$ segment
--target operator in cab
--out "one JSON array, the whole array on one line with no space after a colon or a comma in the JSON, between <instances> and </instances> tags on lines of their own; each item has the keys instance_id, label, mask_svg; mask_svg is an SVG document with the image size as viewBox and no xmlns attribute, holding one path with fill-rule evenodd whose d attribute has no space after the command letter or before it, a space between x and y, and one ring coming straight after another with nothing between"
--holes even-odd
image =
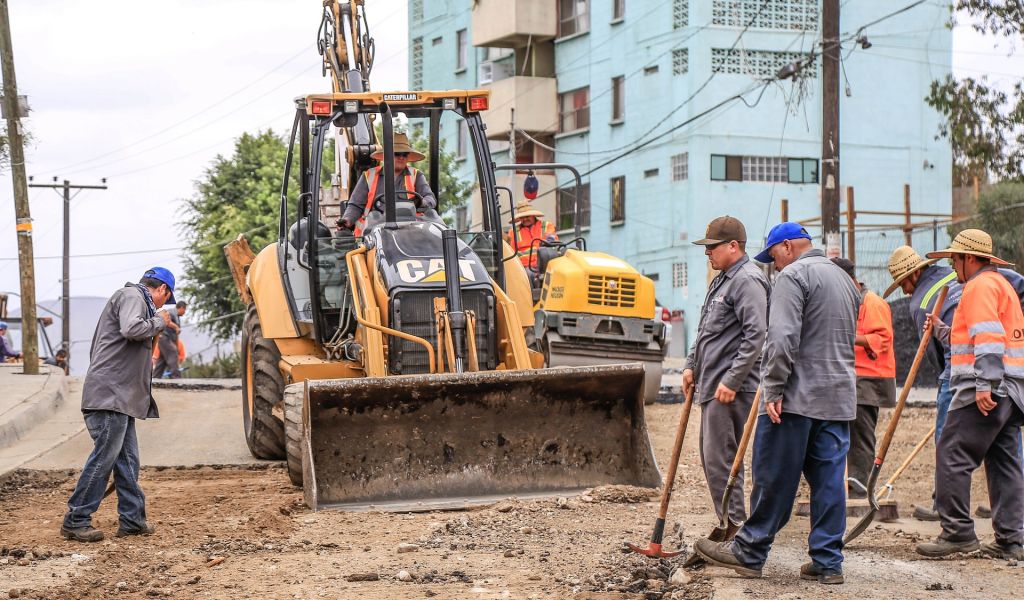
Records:
<instances>
[{"instance_id":1,"label":"operator in cab","mask_svg":"<svg viewBox=\"0 0 1024 600\"><path fill-rule=\"evenodd\" d=\"M434 209L437 205L437 201L423 173L409 164L425 159L424 155L411 148L407 135L403 133L394 133L394 172L396 191L407 190L414 191L419 197L398 193L397 200L414 200L418 209ZM340 228L353 231L356 236L361 235L368 209L372 209L373 199L383 193L382 165L366 170L355 185L342 218L337 222ZM377 151L372 156L375 160L383 161L383 151Z\"/></svg>"}]
</instances>

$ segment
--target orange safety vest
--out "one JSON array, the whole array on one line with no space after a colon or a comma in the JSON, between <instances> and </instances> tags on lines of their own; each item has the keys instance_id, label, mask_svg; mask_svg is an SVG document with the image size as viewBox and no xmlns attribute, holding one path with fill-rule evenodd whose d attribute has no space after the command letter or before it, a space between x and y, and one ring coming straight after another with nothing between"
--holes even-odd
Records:
<instances>
[{"instance_id":1,"label":"orange safety vest","mask_svg":"<svg viewBox=\"0 0 1024 600\"><path fill-rule=\"evenodd\" d=\"M366 215L372 210L372 206L379 179L378 175L383 167L373 167L364 171L368 189L368 193L366 203L363 214L360 218L353 232L354 236L359 237L362 235L362 231L365 225ZM415 191L415 183L419 173L417 169L413 167L407 167L407 172L405 176L405 190L410 191Z\"/></svg>"},{"instance_id":2,"label":"orange safety vest","mask_svg":"<svg viewBox=\"0 0 1024 600\"><path fill-rule=\"evenodd\" d=\"M894 336L891 311L887 302L873 292L866 292L859 311L856 334L865 336L871 349L876 355L874 361L869 357L865 348L859 346L855 346L855 372L858 377L892 378L896 376L895 354L893 347Z\"/></svg>"},{"instance_id":3,"label":"orange safety vest","mask_svg":"<svg viewBox=\"0 0 1024 600\"><path fill-rule=\"evenodd\" d=\"M546 240L550 237L557 242L558 238L553 223L537 220L530 229L519 226L509 230L508 241L525 267L536 269L538 257L537 248L541 245L535 240ZM514 232L518 232L518 236L514 236ZM533 248L533 252L531 260L531 248Z\"/></svg>"},{"instance_id":4,"label":"orange safety vest","mask_svg":"<svg viewBox=\"0 0 1024 600\"><path fill-rule=\"evenodd\" d=\"M1024 380L1024 317L1018 296L1007 280L994 269L987 269L973 276L963 287L962 296L955 313L950 334L951 358L951 376L950 387L958 392L970 392L971 401L976 390L976 382L979 378L993 383L993 393L1006 377Z\"/></svg>"}]
</instances>

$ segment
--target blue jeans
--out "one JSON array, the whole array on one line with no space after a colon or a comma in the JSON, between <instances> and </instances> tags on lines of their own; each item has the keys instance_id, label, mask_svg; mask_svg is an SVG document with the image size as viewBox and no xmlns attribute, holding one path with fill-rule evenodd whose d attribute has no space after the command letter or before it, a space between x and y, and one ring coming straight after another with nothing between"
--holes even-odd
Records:
<instances>
[{"instance_id":1,"label":"blue jeans","mask_svg":"<svg viewBox=\"0 0 1024 600\"><path fill-rule=\"evenodd\" d=\"M146 525L145 496L138 484L140 462L134 418L114 411L98 410L84 412L84 418L90 435L94 442L94 448L86 461L74 491L68 501L68 511L64 517L64 527L69 529L90 526L92 514L98 509L112 471L118 500L119 529L134 530L142 529Z\"/></svg>"},{"instance_id":2,"label":"blue jeans","mask_svg":"<svg viewBox=\"0 0 1024 600\"><path fill-rule=\"evenodd\" d=\"M952 400L952 393L949 388L949 380L940 379L938 391L936 399L936 424L934 440L937 449L941 433L945 423L948 410Z\"/></svg>"},{"instance_id":3,"label":"blue jeans","mask_svg":"<svg viewBox=\"0 0 1024 600\"><path fill-rule=\"evenodd\" d=\"M773 424L767 415L759 415L753 450L753 486L751 496L751 514L734 539L732 549L736 557L745 565L752 568L761 568L765 562L776 534L788 523L797 494L802 473L809 483L811 494L811 531L808 539L809 553L815 565L822 569L841 570L843 561L842 551L846 520L845 466L850 440L850 423L845 421L825 421L783 412L781 424Z\"/></svg>"}]
</instances>

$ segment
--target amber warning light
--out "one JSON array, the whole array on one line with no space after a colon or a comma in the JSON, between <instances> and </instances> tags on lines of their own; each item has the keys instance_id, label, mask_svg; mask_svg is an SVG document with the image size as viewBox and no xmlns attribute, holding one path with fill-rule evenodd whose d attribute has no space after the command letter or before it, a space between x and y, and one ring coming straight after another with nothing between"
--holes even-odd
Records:
<instances>
[{"instance_id":1,"label":"amber warning light","mask_svg":"<svg viewBox=\"0 0 1024 600\"><path fill-rule=\"evenodd\" d=\"M330 115L332 111L331 110L331 102L327 101L314 101L312 104L312 114L317 115Z\"/></svg>"},{"instance_id":2,"label":"amber warning light","mask_svg":"<svg viewBox=\"0 0 1024 600\"><path fill-rule=\"evenodd\" d=\"M469 109L473 111L484 111L488 109L488 99L485 95L484 97L471 97L469 100Z\"/></svg>"}]
</instances>

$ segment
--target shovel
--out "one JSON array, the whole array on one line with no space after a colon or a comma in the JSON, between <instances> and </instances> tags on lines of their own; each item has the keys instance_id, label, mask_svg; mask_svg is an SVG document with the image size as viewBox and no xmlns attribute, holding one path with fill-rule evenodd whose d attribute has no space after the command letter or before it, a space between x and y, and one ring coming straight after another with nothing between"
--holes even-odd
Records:
<instances>
[{"instance_id":1,"label":"shovel","mask_svg":"<svg viewBox=\"0 0 1024 600\"><path fill-rule=\"evenodd\" d=\"M720 542L730 540L739 529L739 525L735 525L730 521L728 509L731 495L740 471L757 418L762 390L759 386L750 409L725 488L721 503L721 514L720 525L714 529L708 537L712 541Z\"/></svg>"},{"instance_id":2,"label":"shovel","mask_svg":"<svg viewBox=\"0 0 1024 600\"><path fill-rule=\"evenodd\" d=\"M685 401L678 425L670 464L661 496L661 503L649 544L646 548L627 543L628 548L634 552L653 558L666 558L678 555L682 551L663 551L662 546L662 541L666 517L675 480L676 473L687 426L693 403L694 387L691 385L685 396Z\"/></svg>"},{"instance_id":3,"label":"shovel","mask_svg":"<svg viewBox=\"0 0 1024 600\"><path fill-rule=\"evenodd\" d=\"M866 530L873 520L880 508L875 491L880 471L904 408L906 401L919 369L926 350L931 341L931 334L934 321L940 313L948 292L948 287L942 287L931 314L932 319L924 329L915 358L908 373L889 424L876 453L876 457L867 481L867 496L871 508L852 529L848 531L844 539L844 545L848 544Z\"/></svg>"}]
</instances>

